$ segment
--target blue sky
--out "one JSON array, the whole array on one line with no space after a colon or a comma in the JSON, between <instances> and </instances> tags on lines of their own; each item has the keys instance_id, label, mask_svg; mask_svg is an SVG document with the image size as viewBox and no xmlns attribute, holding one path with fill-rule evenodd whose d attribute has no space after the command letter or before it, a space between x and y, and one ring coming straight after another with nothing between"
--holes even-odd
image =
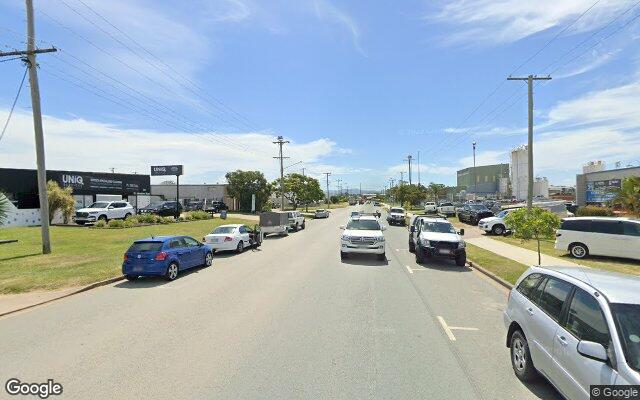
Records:
<instances>
[{"instance_id":1,"label":"blue sky","mask_svg":"<svg viewBox=\"0 0 640 400\"><path fill-rule=\"evenodd\" d=\"M478 141L478 163L508 162L510 149L526 142L526 85L506 80L507 75L546 74L553 71L553 80L535 87L536 142L535 175L549 177L552 184L573 184L584 162L597 159L625 164L640 164L639 114L640 86L637 45L639 8L634 1L548 0L356 1L321 0L295 1L203 0L184 2L133 0L35 0L38 46L59 46L59 54L39 56L48 168L145 173L151 164L184 163L187 182L222 182L225 170L260 169L271 179L277 175L275 136L282 135L292 143L284 147L290 163L303 162L287 170L317 175L331 170L333 184L381 188L407 168L402 159L421 152L421 180L455 184L455 170L471 165L471 141ZM28 91L26 87L5 137L0 142L0 166L29 168L35 165ZM24 3L0 0L0 44L5 50L24 47ZM0 63L0 122L4 122L24 69L18 61ZM537 56L515 69L550 42Z\"/></svg>"}]
</instances>

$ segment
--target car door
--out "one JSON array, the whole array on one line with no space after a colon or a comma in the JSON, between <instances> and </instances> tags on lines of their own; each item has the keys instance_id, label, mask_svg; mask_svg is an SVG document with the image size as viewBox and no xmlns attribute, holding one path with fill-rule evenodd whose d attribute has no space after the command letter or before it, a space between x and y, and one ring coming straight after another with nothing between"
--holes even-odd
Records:
<instances>
[{"instance_id":1,"label":"car door","mask_svg":"<svg viewBox=\"0 0 640 400\"><path fill-rule=\"evenodd\" d=\"M185 244L185 248L188 252L188 258L189 266L192 267L204 264L204 254L203 250L198 241L193 238L189 237L183 237L184 242Z\"/></svg>"},{"instance_id":2,"label":"car door","mask_svg":"<svg viewBox=\"0 0 640 400\"><path fill-rule=\"evenodd\" d=\"M470 207L468 205L464 205L466 206L463 206L461 213L462 220L467 220L469 216L470 211Z\"/></svg>"},{"instance_id":3,"label":"car door","mask_svg":"<svg viewBox=\"0 0 640 400\"><path fill-rule=\"evenodd\" d=\"M113 202L114 208L114 210L116 214L115 218L124 218L126 213L126 207L125 209L126 204L122 202L115 202L114 204Z\"/></svg>"},{"instance_id":4,"label":"car door","mask_svg":"<svg viewBox=\"0 0 640 400\"><path fill-rule=\"evenodd\" d=\"M623 221L624 237L625 242L626 240L625 256L633 259L640 260L640 223L635 222Z\"/></svg>"},{"instance_id":5,"label":"car door","mask_svg":"<svg viewBox=\"0 0 640 400\"><path fill-rule=\"evenodd\" d=\"M249 235L248 230L246 226L243 225L238 228L238 233L240 240L242 240L244 244L245 247L249 245Z\"/></svg>"},{"instance_id":6,"label":"car door","mask_svg":"<svg viewBox=\"0 0 640 400\"><path fill-rule=\"evenodd\" d=\"M179 269L189 268L189 261L188 252L185 248L186 246L184 242L181 237L177 237L169 240L168 249L170 254L176 257L179 265Z\"/></svg>"},{"instance_id":7,"label":"car door","mask_svg":"<svg viewBox=\"0 0 640 400\"><path fill-rule=\"evenodd\" d=\"M594 360L581 355L577 352L578 343L582 340L598 343L613 351L610 333L606 320L597 299L583 289L576 288L569 305L564 322L559 328L554 339L554 362L559 373L555 377L558 381L559 389L570 399L590 399L590 385L610 385L615 383L618 373L608 364L598 360Z\"/></svg>"},{"instance_id":8,"label":"car door","mask_svg":"<svg viewBox=\"0 0 640 400\"><path fill-rule=\"evenodd\" d=\"M606 256L621 257L622 255L627 253L626 246L628 243L624 240L624 228L621 220L600 220L594 219L591 225L595 236L590 245L594 247L592 253Z\"/></svg>"},{"instance_id":9,"label":"car door","mask_svg":"<svg viewBox=\"0 0 640 400\"><path fill-rule=\"evenodd\" d=\"M549 275L544 283L539 285L534 292L534 300L537 306L530 305L526 310L529 319L527 323L529 334L528 338L530 350L535 353L534 362L536 368L553 381L553 376L557 373L552 360L554 338L559 327L559 323L565 302L573 287L570 283Z\"/></svg>"}]
</instances>

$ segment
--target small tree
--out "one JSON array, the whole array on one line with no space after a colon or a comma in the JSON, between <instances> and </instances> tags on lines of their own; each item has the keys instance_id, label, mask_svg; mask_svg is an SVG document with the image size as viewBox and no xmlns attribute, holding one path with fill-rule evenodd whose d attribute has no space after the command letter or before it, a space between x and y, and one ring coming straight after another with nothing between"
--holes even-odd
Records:
<instances>
[{"instance_id":1,"label":"small tree","mask_svg":"<svg viewBox=\"0 0 640 400\"><path fill-rule=\"evenodd\" d=\"M292 173L284 176L284 196L292 205L295 210L298 205L304 205L308 207L308 204L320 200L324 198L324 194L317 179L296 173ZM282 195L281 191L280 178L271 183L272 190L278 197Z\"/></svg>"},{"instance_id":2,"label":"small tree","mask_svg":"<svg viewBox=\"0 0 640 400\"><path fill-rule=\"evenodd\" d=\"M2 225L5 221L7 219L10 205L10 201L8 199L4 194L4 193L0 192L0 225Z\"/></svg>"},{"instance_id":3,"label":"small tree","mask_svg":"<svg viewBox=\"0 0 640 400\"><path fill-rule=\"evenodd\" d=\"M64 224L68 223L75 210L75 200L72 194L72 188L70 187L61 188L57 182L51 180L47 182L47 192L49 203L49 223L51 223L57 211L59 211L63 214Z\"/></svg>"},{"instance_id":4,"label":"small tree","mask_svg":"<svg viewBox=\"0 0 640 400\"><path fill-rule=\"evenodd\" d=\"M535 207L530 210L523 208L512 212L507 215L505 219L506 225L512 230L515 237L519 238L523 241L534 239L537 241L538 264L541 264L541 258L540 243L541 239L550 239L554 237L556 229L560 227L560 218L555 214L548 210L537 207Z\"/></svg>"},{"instance_id":5,"label":"small tree","mask_svg":"<svg viewBox=\"0 0 640 400\"><path fill-rule=\"evenodd\" d=\"M614 204L620 204L624 210L629 212L637 216L640 216L640 177L626 177L621 184L621 188L615 191L616 195L612 202Z\"/></svg>"}]
</instances>

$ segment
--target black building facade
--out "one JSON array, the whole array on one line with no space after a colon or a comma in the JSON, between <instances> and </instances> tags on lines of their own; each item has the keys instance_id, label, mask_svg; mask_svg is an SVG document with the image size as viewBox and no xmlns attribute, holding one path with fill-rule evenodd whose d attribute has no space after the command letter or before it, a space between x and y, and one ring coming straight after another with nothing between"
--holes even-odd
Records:
<instances>
[{"instance_id":1,"label":"black building facade","mask_svg":"<svg viewBox=\"0 0 640 400\"><path fill-rule=\"evenodd\" d=\"M73 194L77 201L81 202L94 201L97 195L120 195L124 199L135 194L150 194L150 175L145 175L70 171L47 170L47 181L52 180L56 182L62 187L73 187ZM0 168L0 188L18 208L39 208L37 181L37 170Z\"/></svg>"}]
</instances>

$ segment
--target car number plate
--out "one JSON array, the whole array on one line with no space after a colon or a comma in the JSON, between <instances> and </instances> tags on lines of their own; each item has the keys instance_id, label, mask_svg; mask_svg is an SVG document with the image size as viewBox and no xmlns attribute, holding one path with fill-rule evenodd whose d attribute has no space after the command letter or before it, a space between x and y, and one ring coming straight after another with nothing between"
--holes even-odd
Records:
<instances>
[{"instance_id":1,"label":"car number plate","mask_svg":"<svg viewBox=\"0 0 640 400\"><path fill-rule=\"evenodd\" d=\"M439 253L442 254L450 254L451 251L448 249L439 249Z\"/></svg>"},{"instance_id":2,"label":"car number plate","mask_svg":"<svg viewBox=\"0 0 640 400\"><path fill-rule=\"evenodd\" d=\"M141 272L143 269L143 267L139 266L134 266L133 269L134 272Z\"/></svg>"}]
</instances>

